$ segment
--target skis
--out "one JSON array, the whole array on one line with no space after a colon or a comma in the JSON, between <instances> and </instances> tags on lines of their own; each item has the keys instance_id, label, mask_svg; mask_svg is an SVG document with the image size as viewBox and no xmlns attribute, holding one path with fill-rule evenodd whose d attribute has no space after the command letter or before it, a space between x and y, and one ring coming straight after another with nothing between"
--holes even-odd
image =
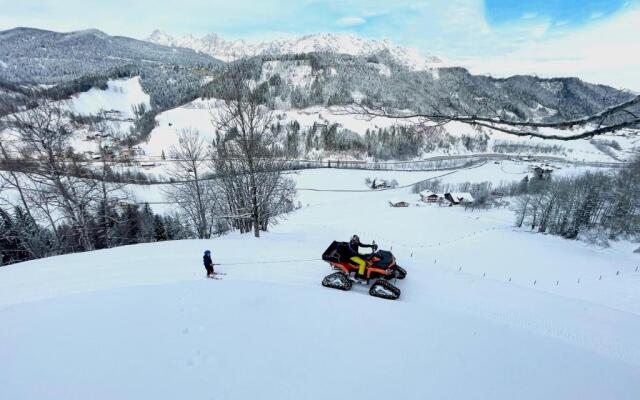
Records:
<instances>
[{"instance_id":1,"label":"skis","mask_svg":"<svg viewBox=\"0 0 640 400\"><path fill-rule=\"evenodd\" d=\"M209 279L222 280L222 276L226 275L227 274L222 272L218 272L210 275L207 275L208 280Z\"/></svg>"},{"instance_id":2,"label":"skis","mask_svg":"<svg viewBox=\"0 0 640 400\"><path fill-rule=\"evenodd\" d=\"M220 277L226 275L226 273L224 272L215 272L215 270L212 274L208 274L206 277L209 279L214 279L219 280L223 279ZM216 265L220 265L221 264L217 264L213 263L215 264L211 264L212 267Z\"/></svg>"}]
</instances>

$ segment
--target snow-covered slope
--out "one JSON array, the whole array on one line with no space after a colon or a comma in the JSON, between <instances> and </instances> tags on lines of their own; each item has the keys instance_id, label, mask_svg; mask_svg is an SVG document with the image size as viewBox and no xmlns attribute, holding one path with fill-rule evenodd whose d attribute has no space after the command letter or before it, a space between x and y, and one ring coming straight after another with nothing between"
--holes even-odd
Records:
<instances>
[{"instance_id":1,"label":"snow-covered slope","mask_svg":"<svg viewBox=\"0 0 640 400\"><path fill-rule=\"evenodd\" d=\"M637 399L640 393L640 347L636 346L640 322L639 274L633 271L638 262L629 245L619 243L608 249L596 249L577 242L512 229L510 211L467 212L459 208L427 206L398 209L387 206L389 196L413 196L402 190L391 192L329 193L302 190L299 197L304 206L259 240L235 234L206 241L182 241L142 245L43 259L0 269L0 399L99 399L214 399L327 399L461 399ZM376 240L384 248L390 248L410 274L397 285L404 291L399 301L391 302L370 297L363 287L344 292L322 288L320 281L330 270L319 258L332 239L346 239L356 231L366 241ZM364 171L313 170L300 173L296 178L300 188L333 189L362 188ZM205 248L211 249L218 269L227 273L221 281L205 280L200 255Z\"/></svg>"},{"instance_id":2,"label":"snow-covered slope","mask_svg":"<svg viewBox=\"0 0 640 400\"><path fill-rule=\"evenodd\" d=\"M316 52L327 52L353 55L358 56L368 56L386 52L398 63L415 70L421 70L444 66L441 59L433 55L423 56L415 49L398 46L386 39L381 40L365 39L352 34L342 33L321 33L286 39L275 40L270 42L250 43L244 40L227 40L215 34L209 34L200 38L188 35L177 38L159 30L155 30L146 40L158 44L168 46L189 48L223 60L233 60L245 56L251 56L265 54L277 55Z\"/></svg>"},{"instance_id":3,"label":"snow-covered slope","mask_svg":"<svg viewBox=\"0 0 640 400\"><path fill-rule=\"evenodd\" d=\"M74 80L86 76L97 76L108 74L115 68L122 68L134 66L145 71L148 76L153 70L171 66L168 70L173 70L177 64L186 70L203 65L212 65L220 62L207 55L188 49L170 48L122 36L112 36L95 29L71 32L56 32L32 28L15 28L10 30L0 31L0 62L5 64L0 69L0 79L12 82L48 84L57 84Z\"/></svg>"},{"instance_id":4,"label":"snow-covered slope","mask_svg":"<svg viewBox=\"0 0 640 400\"><path fill-rule=\"evenodd\" d=\"M97 88L93 88L88 91L72 96L71 103L71 107L75 113L83 115L94 115L107 112L115 112L125 118L134 118L133 107L143 105L147 111L151 108L150 99L149 95L144 92L141 86L139 77L132 78L113 80L108 81L106 90L102 90Z\"/></svg>"},{"instance_id":5,"label":"snow-covered slope","mask_svg":"<svg viewBox=\"0 0 640 400\"><path fill-rule=\"evenodd\" d=\"M217 101L198 99L188 104L162 113L156 118L158 125L151 133L148 142L141 144L147 154L158 157L163 151L167 153L170 147L178 144L178 134L184 129L190 128L197 129L205 140L210 141L216 137L211 122L211 110L216 108ZM274 117L282 125L297 120L302 130L311 128L315 124L327 125L338 124L339 129L354 132L364 137L367 130L375 131L380 128L389 128L393 126L402 126L417 121L400 120L388 118L365 118L355 115L343 115L338 108L316 107L302 109L274 110ZM536 146L558 146L559 152L538 154L533 150L517 150L523 155L534 155L563 157L567 160L574 161L601 162L614 162L618 161L599 150L588 140L567 141L521 138L499 132L490 132L488 152L492 152L494 144L506 144ZM637 144L638 136L634 133L627 136L606 135L604 139L617 142L624 151L620 156L622 160L628 158L635 154L632 150ZM307 85L309 80L305 78L306 71L304 64L287 68L286 79L302 86ZM459 123L449 123L444 128L446 132L455 137L466 135L477 135L477 131L465 124ZM425 158L443 155L473 154L464 148L453 148L422 154ZM319 157L331 157L331 154L320 154ZM334 158L344 158L344 155L334 155ZM265 68L263 76L270 75ZM274 63L274 69L280 64ZM285 70L280 65L280 71Z\"/></svg>"},{"instance_id":6,"label":"snow-covered slope","mask_svg":"<svg viewBox=\"0 0 640 400\"><path fill-rule=\"evenodd\" d=\"M86 91L73 94L69 99L58 101L61 107L76 115L97 117L93 120L83 124L77 123L71 137L70 145L76 153L93 152L99 152L99 144L105 145L115 138L120 138L127 135L134 126L135 117L134 108L142 107L147 111L152 109L150 96L143 90L139 76L128 78L107 80L105 89L94 87ZM11 140L10 130L0 130L0 140Z\"/></svg>"}]
</instances>

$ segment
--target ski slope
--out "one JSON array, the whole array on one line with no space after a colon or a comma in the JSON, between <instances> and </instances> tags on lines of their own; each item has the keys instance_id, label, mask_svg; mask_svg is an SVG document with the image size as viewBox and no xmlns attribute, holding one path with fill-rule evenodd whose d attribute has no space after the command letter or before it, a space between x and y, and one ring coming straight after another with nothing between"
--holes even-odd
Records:
<instances>
[{"instance_id":1,"label":"ski slope","mask_svg":"<svg viewBox=\"0 0 640 400\"><path fill-rule=\"evenodd\" d=\"M260 239L234 234L206 241L193 240L137 245L33 261L0 269L0 398L5 399L171 399L178 398L201 399L426 399L636 399L640 397L640 349L637 343L640 326L640 274L634 271L640 262L632 244L621 242L604 249L513 228L510 210L475 211L427 205L396 209L386 204L391 196L415 196L407 191L327 192L303 190L298 193L302 206ZM395 303L371 297L363 286L346 293L321 287L320 281L331 270L318 258L333 239L346 240L354 233L393 252L408 272L407 280L397 282L403 294ZM295 176L299 188L350 189L363 185L363 171L309 170ZM226 276L218 281L205 279L200 256L207 247ZM412 179L407 173L398 181Z\"/></svg>"},{"instance_id":2,"label":"ski slope","mask_svg":"<svg viewBox=\"0 0 640 400\"><path fill-rule=\"evenodd\" d=\"M96 88L72 96L70 104L70 108L76 113L82 115L96 115L105 112L113 112L124 118L134 118L133 107L143 105L147 111L151 109L150 96L144 92L141 86L140 79L137 75L136 77L121 79L112 79L107 82L107 89L103 90Z\"/></svg>"}]
</instances>

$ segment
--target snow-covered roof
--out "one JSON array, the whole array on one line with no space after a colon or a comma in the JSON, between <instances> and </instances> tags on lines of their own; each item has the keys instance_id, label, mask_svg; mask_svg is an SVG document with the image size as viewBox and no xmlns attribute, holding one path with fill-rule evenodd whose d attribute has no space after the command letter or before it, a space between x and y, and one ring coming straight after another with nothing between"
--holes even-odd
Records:
<instances>
[{"instance_id":1,"label":"snow-covered roof","mask_svg":"<svg viewBox=\"0 0 640 400\"><path fill-rule=\"evenodd\" d=\"M410 204L410 201L404 199L398 198L393 198L388 201L393 204L404 203Z\"/></svg>"},{"instance_id":2,"label":"snow-covered roof","mask_svg":"<svg viewBox=\"0 0 640 400\"><path fill-rule=\"evenodd\" d=\"M555 167L551 165L547 164L541 164L533 167L534 170L539 168L539 169L551 171L555 170Z\"/></svg>"},{"instance_id":3,"label":"snow-covered roof","mask_svg":"<svg viewBox=\"0 0 640 400\"><path fill-rule=\"evenodd\" d=\"M441 195L438 194L430 190L424 190L419 193L421 197L427 197L433 195L440 197Z\"/></svg>"},{"instance_id":4,"label":"snow-covered roof","mask_svg":"<svg viewBox=\"0 0 640 400\"><path fill-rule=\"evenodd\" d=\"M466 192L450 192L451 197L459 201L461 200L465 202L474 202L474 198L473 197L470 193Z\"/></svg>"}]
</instances>

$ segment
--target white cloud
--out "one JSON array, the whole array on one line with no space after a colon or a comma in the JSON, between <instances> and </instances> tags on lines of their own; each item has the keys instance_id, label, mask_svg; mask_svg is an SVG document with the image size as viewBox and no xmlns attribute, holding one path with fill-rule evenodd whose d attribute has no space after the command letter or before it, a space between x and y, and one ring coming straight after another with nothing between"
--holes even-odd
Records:
<instances>
[{"instance_id":1,"label":"white cloud","mask_svg":"<svg viewBox=\"0 0 640 400\"><path fill-rule=\"evenodd\" d=\"M563 76L576 76L590 82L607 84L616 87L640 91L640 38L637 32L637 23L640 19L640 9L634 9L567 34L561 37L532 41L516 50L500 56L480 57L463 60L462 64L475 73L488 73L499 76L518 74L535 74L546 77Z\"/></svg>"},{"instance_id":2,"label":"white cloud","mask_svg":"<svg viewBox=\"0 0 640 400\"><path fill-rule=\"evenodd\" d=\"M569 21L552 21L541 11L534 8L507 24L489 25L484 0L347 0L340 2L333 0L308 0L297 2L285 0L265 0L258 2L250 0L184 0L179 9L166 2L152 0L96 2L90 5L84 0L41 0L39 7L25 6L23 2L7 3L0 14L0 30L20 25L67 31L95 27L110 33L144 38L157 27L179 34L187 33L202 34L215 31L225 37L243 38L258 41L330 30L331 25L339 30L350 27L358 27L359 34L371 38L388 38L399 45L418 48L424 54L433 54L452 64L469 66L473 72L500 75L534 73L544 76L578 76L586 80L640 90L640 54L640 37L636 24L640 19L640 0L628 0L615 17L595 14L583 27L577 28Z\"/></svg>"},{"instance_id":3,"label":"white cloud","mask_svg":"<svg viewBox=\"0 0 640 400\"><path fill-rule=\"evenodd\" d=\"M367 20L361 17L357 16L348 16L346 17L340 18L337 22L338 25L348 27L352 26L356 26L366 24Z\"/></svg>"},{"instance_id":4,"label":"white cloud","mask_svg":"<svg viewBox=\"0 0 640 400\"><path fill-rule=\"evenodd\" d=\"M546 34L550 26L550 22L543 22L545 23L541 23L533 25L529 27L528 28L530 37L536 39L543 38Z\"/></svg>"},{"instance_id":5,"label":"white cloud","mask_svg":"<svg viewBox=\"0 0 640 400\"><path fill-rule=\"evenodd\" d=\"M369 18L384 16L389 14L389 11L385 9L386 10L369 10L362 13L363 16L364 14L364 17Z\"/></svg>"}]
</instances>

